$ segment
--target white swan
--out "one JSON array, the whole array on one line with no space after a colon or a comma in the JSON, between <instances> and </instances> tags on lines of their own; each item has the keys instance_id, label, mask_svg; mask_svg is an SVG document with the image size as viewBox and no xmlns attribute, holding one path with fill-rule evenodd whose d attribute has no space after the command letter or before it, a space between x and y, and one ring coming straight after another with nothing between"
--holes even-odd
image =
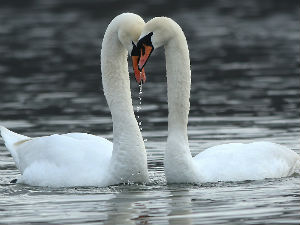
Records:
<instances>
[{"instance_id":1,"label":"white swan","mask_svg":"<svg viewBox=\"0 0 300 225\"><path fill-rule=\"evenodd\" d=\"M132 103L127 60L128 51L131 52L133 47L132 42L137 40L145 23L142 18L137 15L129 13L125 13L118 16L112 20L105 33L102 45L101 56L101 61L102 79L105 96L112 114L113 126L113 143L103 138L83 133L72 133L31 138L17 134L1 126L1 134L5 142L7 148L13 157L16 165L22 175L17 182L39 186L52 186L56 187L67 186L105 186L122 183L131 182L148 182L148 175L146 153L144 143L136 120L134 114Z\"/></svg>"},{"instance_id":2,"label":"white swan","mask_svg":"<svg viewBox=\"0 0 300 225\"><path fill-rule=\"evenodd\" d=\"M141 51L141 56L139 62L139 68L143 68L153 50L163 45L165 49L168 90L168 105L169 109L168 122L168 133L167 148L165 154L164 162L166 179L168 183L193 183L223 181L231 181L254 180L268 178L277 178L291 175L294 171L300 167L300 158L298 154L291 150L283 146L268 142L256 142L247 144L237 143L225 144L212 147L203 151L194 157L192 157L189 148L187 132L188 116L190 105L189 99L190 95L191 76L189 52L185 36L179 25L171 19L164 17L159 17L153 19L146 23L137 46Z\"/></svg>"}]
</instances>

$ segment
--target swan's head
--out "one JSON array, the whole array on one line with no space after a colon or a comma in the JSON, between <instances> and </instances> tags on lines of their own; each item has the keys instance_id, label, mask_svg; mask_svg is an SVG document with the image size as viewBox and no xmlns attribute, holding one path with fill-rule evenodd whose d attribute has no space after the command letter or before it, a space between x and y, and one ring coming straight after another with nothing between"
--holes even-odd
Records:
<instances>
[{"instance_id":1,"label":"swan's head","mask_svg":"<svg viewBox=\"0 0 300 225\"><path fill-rule=\"evenodd\" d=\"M144 70L143 69L141 73L139 69L138 68L138 63L140 54L135 43L137 43L139 37L145 25L145 23L143 19L139 16L135 14L131 13L124 13L116 17L117 21L118 19L118 36L119 40L127 51L128 51L131 56L132 60L135 77L138 83L145 82L146 78Z\"/></svg>"},{"instance_id":2,"label":"swan's head","mask_svg":"<svg viewBox=\"0 0 300 225\"><path fill-rule=\"evenodd\" d=\"M181 29L177 23L171 19L166 17L155 17L146 23L142 32L139 40L137 44L137 48L139 49L140 53L140 57L138 66L141 71L144 67L147 61L154 49L167 45L170 40L171 40L178 35L177 34L178 29L182 30Z\"/></svg>"}]
</instances>

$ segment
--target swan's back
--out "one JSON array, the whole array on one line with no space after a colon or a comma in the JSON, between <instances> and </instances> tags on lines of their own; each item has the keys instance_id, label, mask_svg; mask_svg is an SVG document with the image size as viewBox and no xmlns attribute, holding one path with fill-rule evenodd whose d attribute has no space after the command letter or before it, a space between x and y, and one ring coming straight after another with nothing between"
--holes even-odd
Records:
<instances>
[{"instance_id":1,"label":"swan's back","mask_svg":"<svg viewBox=\"0 0 300 225\"><path fill-rule=\"evenodd\" d=\"M58 166L65 166L70 163L75 164L79 164L88 165L88 163L92 163L94 161L101 162L101 157L110 158L112 150L112 143L103 138L85 134L74 134L65 134L61 135L55 134L50 136L38 137L24 143L16 147L17 154L20 159L20 171L22 172L31 164L36 161L41 161L54 163ZM87 164L82 164L85 162Z\"/></svg>"},{"instance_id":2,"label":"swan's back","mask_svg":"<svg viewBox=\"0 0 300 225\"><path fill-rule=\"evenodd\" d=\"M237 143L225 144L212 147L207 149L194 157L198 171L201 177L200 179L206 182L223 181L257 180L267 178L276 178L288 176L296 172L300 169L300 158L298 154L291 150L283 146L274 143L266 142L254 142L247 144Z\"/></svg>"}]
</instances>

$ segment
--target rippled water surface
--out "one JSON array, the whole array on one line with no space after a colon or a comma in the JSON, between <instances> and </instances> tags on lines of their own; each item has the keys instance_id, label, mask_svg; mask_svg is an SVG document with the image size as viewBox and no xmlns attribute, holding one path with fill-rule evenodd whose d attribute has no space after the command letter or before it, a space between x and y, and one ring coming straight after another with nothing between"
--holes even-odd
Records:
<instances>
[{"instance_id":1,"label":"rippled water surface","mask_svg":"<svg viewBox=\"0 0 300 225\"><path fill-rule=\"evenodd\" d=\"M105 2L97 1L52 1L41 0L24 3L14 1L2 1L0 7L0 124L20 133L33 137L55 133L86 132L113 139L110 113L103 95L99 62L100 44L106 27L112 18L119 13L129 11L138 13L147 20L154 16L166 15L175 19L182 27L187 37L191 55L192 73L191 108L189 123L189 135L191 151L195 155L208 147L223 143L267 140L285 145L300 154L299 135L299 13L297 1L217 1L153 1L146 3L135 1L125 4L121 1ZM151 180L149 185L122 185L103 188L93 187L59 188L35 187L9 183L20 175L11 157L0 139L0 224L177 224L300 224L300 175L295 175L287 178L256 181L206 183L199 185L166 185L163 169L163 155L167 133L167 106L164 50L156 50L146 68L148 82L143 87L142 109L137 113L142 121L143 135L146 142ZM135 109L139 103L137 85L132 78L132 89Z\"/></svg>"}]
</instances>

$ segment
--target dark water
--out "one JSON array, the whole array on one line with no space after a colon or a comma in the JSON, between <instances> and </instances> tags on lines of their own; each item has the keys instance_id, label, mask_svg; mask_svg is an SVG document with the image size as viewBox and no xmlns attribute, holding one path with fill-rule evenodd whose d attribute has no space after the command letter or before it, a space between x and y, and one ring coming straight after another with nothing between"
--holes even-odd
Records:
<instances>
[{"instance_id":1,"label":"dark water","mask_svg":"<svg viewBox=\"0 0 300 225\"><path fill-rule=\"evenodd\" d=\"M300 104L299 73L299 5L297 1L150 1L111 2L87 1L0 1L0 124L26 135L34 137L53 133L88 132L112 139L112 125L109 111L102 92L99 60L100 44L107 25L114 16L122 12L132 11L139 14L147 20L154 16L166 15L173 18L181 25L187 37L191 54L192 72L192 85L189 133L191 150L194 155L208 147L223 143L266 140L282 144L300 153L299 136L299 108ZM166 185L163 169L163 155L167 132L167 117L165 63L162 49L156 51L147 65L148 82L143 86L142 110L138 113L142 119L143 135L146 140L151 181L149 185L114 186L106 188L88 187L55 189L12 184L8 183L19 175L12 159L0 141L0 224L204 224L300 224L300 182L299 175L286 178L247 182L208 183L197 186L189 185ZM138 87L132 78L132 87L135 106L138 106Z\"/></svg>"}]
</instances>

